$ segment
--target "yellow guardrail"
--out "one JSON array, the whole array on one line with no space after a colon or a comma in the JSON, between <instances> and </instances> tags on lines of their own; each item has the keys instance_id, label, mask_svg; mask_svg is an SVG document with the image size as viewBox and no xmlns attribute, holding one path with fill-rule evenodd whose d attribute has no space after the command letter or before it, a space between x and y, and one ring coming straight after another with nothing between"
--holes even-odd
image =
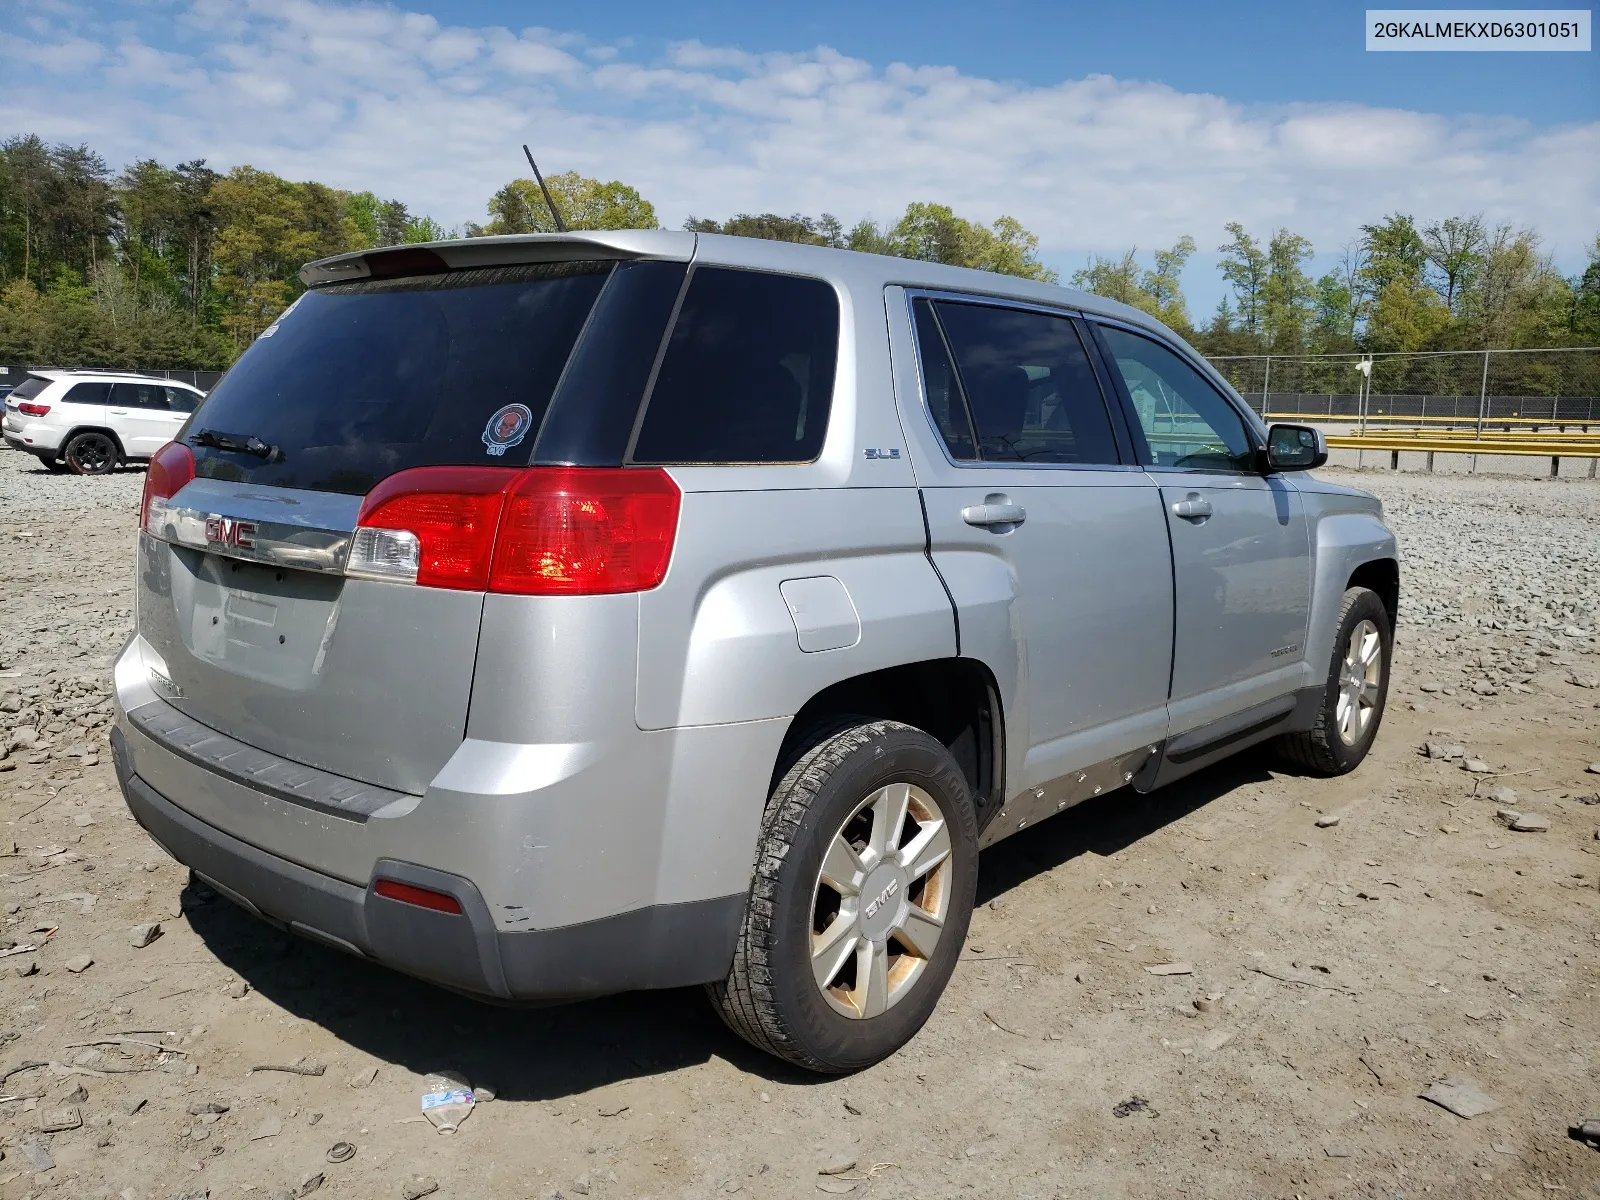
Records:
<instances>
[{"instance_id":1,"label":"yellow guardrail","mask_svg":"<svg viewBox=\"0 0 1600 1200\"><path fill-rule=\"evenodd\" d=\"M1394 437L1378 431L1369 431L1364 435L1328 435L1326 440L1330 449L1389 452L1391 469L1398 469L1400 453L1426 453L1427 469L1432 471L1434 455L1439 453L1523 457L1548 457L1551 461L1551 477L1557 477L1561 458L1586 458L1590 460L1589 477L1596 478L1596 468L1600 461L1600 441L1555 437L1527 436L1517 440L1417 436L1406 432Z\"/></svg>"},{"instance_id":2,"label":"yellow guardrail","mask_svg":"<svg viewBox=\"0 0 1600 1200\"><path fill-rule=\"evenodd\" d=\"M1513 414L1509 416L1487 416L1482 419L1485 426L1527 425L1536 427L1547 426L1571 426L1600 428L1600 417L1526 417ZM1415 416L1372 410L1366 416L1369 425L1379 418L1382 423L1408 422L1427 425L1440 424L1477 427L1478 416ZM1356 423L1360 421L1360 415L1308 413L1263 413L1263 419L1269 421L1328 423Z\"/></svg>"},{"instance_id":3,"label":"yellow guardrail","mask_svg":"<svg viewBox=\"0 0 1600 1200\"><path fill-rule=\"evenodd\" d=\"M1424 440L1481 440L1499 442L1535 441L1542 442L1571 442L1575 444L1600 443L1600 431L1590 432L1577 431L1555 432L1484 430L1481 435L1472 430L1442 430L1391 428L1376 428L1369 426L1366 430L1354 429L1338 436Z\"/></svg>"}]
</instances>

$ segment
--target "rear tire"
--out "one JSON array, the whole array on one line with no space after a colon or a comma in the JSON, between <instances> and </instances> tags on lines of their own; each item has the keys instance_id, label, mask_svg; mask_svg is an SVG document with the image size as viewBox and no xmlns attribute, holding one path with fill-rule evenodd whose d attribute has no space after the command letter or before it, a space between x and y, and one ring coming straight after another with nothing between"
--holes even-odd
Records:
<instances>
[{"instance_id":1,"label":"rear tire","mask_svg":"<svg viewBox=\"0 0 1600 1200\"><path fill-rule=\"evenodd\" d=\"M67 444L62 454L67 469L78 475L99 475L111 472L120 460L120 451L115 441L107 434L91 431L76 435Z\"/></svg>"},{"instance_id":2,"label":"rear tire","mask_svg":"<svg viewBox=\"0 0 1600 1200\"><path fill-rule=\"evenodd\" d=\"M1312 730L1282 735L1276 746L1281 755L1295 765L1320 776L1337 776L1354 770L1367 755L1380 726L1386 703L1392 657L1392 633L1388 614L1379 595L1367 588L1351 587L1342 598L1326 686Z\"/></svg>"},{"instance_id":3,"label":"rear tire","mask_svg":"<svg viewBox=\"0 0 1600 1200\"><path fill-rule=\"evenodd\" d=\"M897 722L880 720L822 733L779 780L766 806L749 903L728 978L706 990L727 1026L755 1046L808 1070L831 1074L858 1071L892 1054L914 1036L932 1013L961 953L974 903L978 858L975 817L968 783L948 750L925 732Z\"/></svg>"}]
</instances>

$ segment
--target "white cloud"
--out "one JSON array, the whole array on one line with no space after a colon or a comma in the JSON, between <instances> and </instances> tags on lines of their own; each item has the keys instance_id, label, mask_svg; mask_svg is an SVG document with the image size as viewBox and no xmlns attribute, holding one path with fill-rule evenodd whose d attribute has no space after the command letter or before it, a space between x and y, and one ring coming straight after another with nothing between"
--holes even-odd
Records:
<instances>
[{"instance_id":1,"label":"white cloud","mask_svg":"<svg viewBox=\"0 0 1600 1200\"><path fill-rule=\"evenodd\" d=\"M534 144L542 166L628 180L654 201L663 221L768 210L892 218L912 199L935 199L984 220L1009 212L1037 232L1052 256L1168 244L1188 232L1207 250L1222 240L1223 223L1239 219L1258 234L1286 224L1329 252L1382 214L1402 210L1426 219L1482 209L1491 220L1536 226L1569 259L1593 236L1600 203L1600 122L1543 128L1508 118L1460 118L1349 103L1254 107L1152 83L1093 76L1044 87L1004 83L939 66L866 63L823 46L806 53L757 53L685 40L650 58L624 40L603 45L567 31L445 27L431 15L379 4L291 0L194 0L145 29L126 20L126 7L98 22L20 0L38 24L31 37L0 33L0 56L56 73L56 87L0 90L0 131L91 141L114 164L152 155L171 162L203 155L220 168L239 163L399 198L449 224L482 217L487 196L523 167L519 144ZM167 87L133 87L143 72Z\"/></svg>"}]
</instances>

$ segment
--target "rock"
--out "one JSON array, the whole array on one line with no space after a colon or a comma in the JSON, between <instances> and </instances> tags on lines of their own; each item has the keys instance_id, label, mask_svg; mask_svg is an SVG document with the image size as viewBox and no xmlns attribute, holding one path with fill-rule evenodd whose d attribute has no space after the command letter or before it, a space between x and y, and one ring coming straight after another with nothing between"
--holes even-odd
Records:
<instances>
[{"instance_id":1,"label":"rock","mask_svg":"<svg viewBox=\"0 0 1600 1200\"><path fill-rule=\"evenodd\" d=\"M130 1117L137 1114L145 1105L148 1101L143 1097L131 1097L122 1104L123 1113Z\"/></svg>"},{"instance_id":2,"label":"rock","mask_svg":"<svg viewBox=\"0 0 1600 1200\"><path fill-rule=\"evenodd\" d=\"M359 1069L351 1075L347 1081L347 1086L354 1088L365 1088L374 1081L378 1068L376 1063ZM481 1097L475 1088L474 1093L474 1102L481 1102Z\"/></svg>"},{"instance_id":3,"label":"rock","mask_svg":"<svg viewBox=\"0 0 1600 1200\"><path fill-rule=\"evenodd\" d=\"M1574 672L1567 676L1567 682L1582 689L1600 689L1600 677Z\"/></svg>"},{"instance_id":4,"label":"rock","mask_svg":"<svg viewBox=\"0 0 1600 1200\"><path fill-rule=\"evenodd\" d=\"M227 988L227 994L230 998L237 999L242 999L250 992L251 988L249 983L241 979L234 982Z\"/></svg>"},{"instance_id":5,"label":"rock","mask_svg":"<svg viewBox=\"0 0 1600 1200\"><path fill-rule=\"evenodd\" d=\"M828 1176L835 1176L844 1174L857 1168L857 1160L853 1158L840 1158L831 1161L817 1171L819 1175Z\"/></svg>"},{"instance_id":6,"label":"rock","mask_svg":"<svg viewBox=\"0 0 1600 1200\"><path fill-rule=\"evenodd\" d=\"M249 1140L255 1141L277 1136L281 1133L283 1128L281 1119L274 1115L268 1117L256 1126L249 1135Z\"/></svg>"},{"instance_id":7,"label":"rock","mask_svg":"<svg viewBox=\"0 0 1600 1200\"><path fill-rule=\"evenodd\" d=\"M325 1181L325 1175L321 1172L315 1172L304 1178L296 1190L295 1195L297 1199L307 1196L319 1189Z\"/></svg>"},{"instance_id":8,"label":"rock","mask_svg":"<svg viewBox=\"0 0 1600 1200\"><path fill-rule=\"evenodd\" d=\"M581 1173L574 1180L572 1186L573 1191L579 1195L587 1196L590 1191L590 1176L586 1173Z\"/></svg>"},{"instance_id":9,"label":"rock","mask_svg":"<svg viewBox=\"0 0 1600 1200\"><path fill-rule=\"evenodd\" d=\"M78 1083L69 1091L60 1097L62 1104L82 1104L88 1100L88 1092L82 1083Z\"/></svg>"},{"instance_id":10,"label":"rock","mask_svg":"<svg viewBox=\"0 0 1600 1200\"><path fill-rule=\"evenodd\" d=\"M1327 828L1334 827L1340 824L1341 816L1336 814L1326 814L1317 818L1315 822L1316 827L1321 828Z\"/></svg>"},{"instance_id":11,"label":"rock","mask_svg":"<svg viewBox=\"0 0 1600 1200\"><path fill-rule=\"evenodd\" d=\"M47 1147L35 1138L24 1138L17 1145L35 1171L42 1172L54 1169L55 1163Z\"/></svg>"},{"instance_id":12,"label":"rock","mask_svg":"<svg viewBox=\"0 0 1600 1200\"><path fill-rule=\"evenodd\" d=\"M197 1117L209 1114L221 1115L226 1113L231 1109L227 1103L215 1101L199 1102L190 1105L187 1110L189 1115Z\"/></svg>"},{"instance_id":13,"label":"rock","mask_svg":"<svg viewBox=\"0 0 1600 1200\"><path fill-rule=\"evenodd\" d=\"M480 1104L492 1102L497 1098L497 1091L493 1086L475 1085L473 1090L475 1104Z\"/></svg>"},{"instance_id":14,"label":"rock","mask_svg":"<svg viewBox=\"0 0 1600 1200\"><path fill-rule=\"evenodd\" d=\"M419 1200L423 1197L431 1195L439 1190L439 1185L436 1179L423 1176L414 1176L411 1180L404 1184L401 1191L402 1200Z\"/></svg>"},{"instance_id":15,"label":"rock","mask_svg":"<svg viewBox=\"0 0 1600 1200\"><path fill-rule=\"evenodd\" d=\"M1593 774L1600 775L1600 762L1592 762L1586 768L1586 772Z\"/></svg>"},{"instance_id":16,"label":"rock","mask_svg":"<svg viewBox=\"0 0 1600 1200\"><path fill-rule=\"evenodd\" d=\"M1480 774L1487 774L1492 773L1492 769L1487 763L1480 759L1476 758L1470 758L1464 760L1461 767L1469 773Z\"/></svg>"},{"instance_id":17,"label":"rock","mask_svg":"<svg viewBox=\"0 0 1600 1200\"><path fill-rule=\"evenodd\" d=\"M1510 787L1501 785L1490 788L1488 798L1498 804L1508 807L1514 806L1518 799L1518 793Z\"/></svg>"},{"instance_id":18,"label":"rock","mask_svg":"<svg viewBox=\"0 0 1600 1200\"><path fill-rule=\"evenodd\" d=\"M1435 1081L1419 1097L1431 1102L1468 1120L1500 1108L1500 1103L1483 1092L1477 1081L1468 1077L1456 1077Z\"/></svg>"},{"instance_id":19,"label":"rock","mask_svg":"<svg viewBox=\"0 0 1600 1200\"><path fill-rule=\"evenodd\" d=\"M94 959L87 955L79 955L67 961L62 965L71 973L81 973L93 965Z\"/></svg>"},{"instance_id":20,"label":"rock","mask_svg":"<svg viewBox=\"0 0 1600 1200\"><path fill-rule=\"evenodd\" d=\"M25 978L38 973L40 969L36 961L29 960L29 961L17 965L13 968L13 972L16 977Z\"/></svg>"},{"instance_id":21,"label":"rock","mask_svg":"<svg viewBox=\"0 0 1600 1200\"><path fill-rule=\"evenodd\" d=\"M1192 964L1184 962L1167 963L1146 965L1145 970L1152 975L1161 976L1192 975L1194 970Z\"/></svg>"},{"instance_id":22,"label":"rock","mask_svg":"<svg viewBox=\"0 0 1600 1200\"><path fill-rule=\"evenodd\" d=\"M1512 831L1521 832L1549 832L1551 825L1549 819L1541 815L1524 813L1519 815L1510 823L1509 827Z\"/></svg>"},{"instance_id":23,"label":"rock","mask_svg":"<svg viewBox=\"0 0 1600 1200\"><path fill-rule=\"evenodd\" d=\"M137 950L147 947L163 933L161 922L150 922L135 926L131 932L130 945Z\"/></svg>"}]
</instances>

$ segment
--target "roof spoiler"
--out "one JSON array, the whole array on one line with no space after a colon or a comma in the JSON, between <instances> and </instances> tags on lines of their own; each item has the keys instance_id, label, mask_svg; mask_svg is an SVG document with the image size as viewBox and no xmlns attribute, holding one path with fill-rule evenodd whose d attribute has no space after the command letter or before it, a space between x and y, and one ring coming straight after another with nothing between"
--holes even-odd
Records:
<instances>
[{"instance_id":1,"label":"roof spoiler","mask_svg":"<svg viewBox=\"0 0 1600 1200\"><path fill-rule=\"evenodd\" d=\"M603 259L652 258L686 262L693 257L697 235L685 232L653 230L621 230L480 237L359 251L315 261L302 268L298 276L310 288L345 282L442 273L454 270L533 263Z\"/></svg>"}]
</instances>

